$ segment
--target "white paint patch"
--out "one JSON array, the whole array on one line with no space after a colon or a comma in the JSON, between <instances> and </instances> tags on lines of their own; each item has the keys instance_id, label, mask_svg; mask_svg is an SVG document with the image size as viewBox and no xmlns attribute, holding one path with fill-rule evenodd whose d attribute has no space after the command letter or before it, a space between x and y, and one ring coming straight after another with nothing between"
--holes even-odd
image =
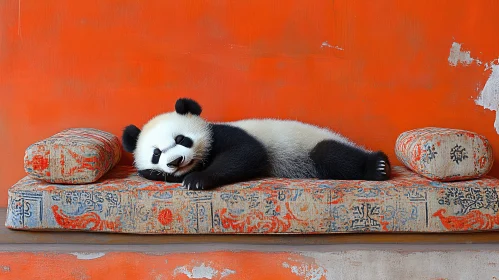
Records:
<instances>
[{"instance_id":1,"label":"white paint patch","mask_svg":"<svg viewBox=\"0 0 499 280\"><path fill-rule=\"evenodd\" d=\"M223 278L229 275L237 273L236 272L236 271L228 269L224 269L221 274L221 278Z\"/></svg>"},{"instance_id":2,"label":"white paint patch","mask_svg":"<svg viewBox=\"0 0 499 280\"><path fill-rule=\"evenodd\" d=\"M76 259L85 260L90 260L99 258L105 255L107 253L101 252L90 253L78 252L72 252L74 253L70 253L78 258Z\"/></svg>"},{"instance_id":3,"label":"white paint patch","mask_svg":"<svg viewBox=\"0 0 499 280\"><path fill-rule=\"evenodd\" d=\"M208 266L202 263L200 265L192 267L193 268L189 271L188 267L186 266L177 267L174 271L174 277L178 274L182 274L186 275L189 279L212 279L220 274L220 279L232 274L236 274L236 271L228 269L224 269L221 273L219 270L215 269L209 265Z\"/></svg>"},{"instance_id":4,"label":"white paint patch","mask_svg":"<svg viewBox=\"0 0 499 280\"><path fill-rule=\"evenodd\" d=\"M485 63L485 68L484 72L485 71L491 70L493 66L495 66L499 64L499 58L496 59L488 63Z\"/></svg>"},{"instance_id":5,"label":"white paint patch","mask_svg":"<svg viewBox=\"0 0 499 280\"><path fill-rule=\"evenodd\" d=\"M496 117L494 125L497 133L499 134L499 65L492 62L486 65L486 70L491 69L492 71L488 79L479 96L475 101L476 104L481 106L485 109L496 111Z\"/></svg>"},{"instance_id":6,"label":"white paint patch","mask_svg":"<svg viewBox=\"0 0 499 280\"><path fill-rule=\"evenodd\" d=\"M316 268L311 265L309 267L309 264L303 263L299 266L293 265L289 265L289 264L285 262L281 265L285 268L291 268L291 272L296 275L300 277L304 277L301 279L312 280L319 280L326 275L326 271L321 267L320 266Z\"/></svg>"},{"instance_id":7,"label":"white paint patch","mask_svg":"<svg viewBox=\"0 0 499 280\"><path fill-rule=\"evenodd\" d=\"M496 112L496 116L494 124L495 130L499 135L499 58L484 64L484 71L492 71L484 87L480 90L480 84L477 85L477 90L481 93L475 101L477 105L481 106L485 109L491 110ZM461 43L453 42L449 53L448 61L451 66L456 66L460 63L466 66L468 66L474 62L478 65L482 65L481 61L475 58L472 58L470 51L461 51Z\"/></svg>"},{"instance_id":8,"label":"white paint patch","mask_svg":"<svg viewBox=\"0 0 499 280\"><path fill-rule=\"evenodd\" d=\"M472 63L474 62L481 66L482 62L479 60L471 57L470 51L462 51L461 48L462 44L455 42L453 42L451 47L450 49L450 53L448 59L449 64L452 66L457 66L459 62L460 63L466 66L468 66Z\"/></svg>"},{"instance_id":9,"label":"white paint patch","mask_svg":"<svg viewBox=\"0 0 499 280\"><path fill-rule=\"evenodd\" d=\"M333 48L339 50L344 50L344 49L338 46L335 46L331 45L326 41L322 43L321 48L327 47L329 48Z\"/></svg>"}]
</instances>

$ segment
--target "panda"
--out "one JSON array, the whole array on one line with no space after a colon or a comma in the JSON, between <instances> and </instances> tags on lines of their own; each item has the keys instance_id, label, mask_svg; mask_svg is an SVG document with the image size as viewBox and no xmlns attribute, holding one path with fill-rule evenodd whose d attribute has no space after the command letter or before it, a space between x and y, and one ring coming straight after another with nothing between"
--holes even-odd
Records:
<instances>
[{"instance_id":1,"label":"panda","mask_svg":"<svg viewBox=\"0 0 499 280\"><path fill-rule=\"evenodd\" d=\"M234 183L268 177L303 179L357 180L376 181L389 180L391 173L391 167L387 155L381 151L374 152L359 146L343 136L327 129L297 121L269 119L250 119L231 122L217 123L209 123L201 117L202 107L195 101L188 98L181 98L176 101L175 111L158 115L145 124L142 130L132 124L123 129L122 140L124 150L134 155L134 164L139 175L150 180L180 183L189 190L207 190Z\"/></svg>"}]
</instances>

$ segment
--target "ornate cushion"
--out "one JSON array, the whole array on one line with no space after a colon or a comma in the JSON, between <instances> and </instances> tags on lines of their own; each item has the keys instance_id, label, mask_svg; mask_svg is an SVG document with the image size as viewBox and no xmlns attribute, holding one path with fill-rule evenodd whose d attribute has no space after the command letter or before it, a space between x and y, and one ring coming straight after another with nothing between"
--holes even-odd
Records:
<instances>
[{"instance_id":1,"label":"ornate cushion","mask_svg":"<svg viewBox=\"0 0 499 280\"><path fill-rule=\"evenodd\" d=\"M100 178L118 163L122 154L121 144L119 138L110 133L95 129L87 128L71 128L63 131L29 146L25 152L24 163L25 170L31 177L51 183L68 184L78 184L91 183L96 181Z\"/></svg>"},{"instance_id":2,"label":"ornate cushion","mask_svg":"<svg viewBox=\"0 0 499 280\"><path fill-rule=\"evenodd\" d=\"M452 181L478 178L488 173L492 167L494 159L491 146L488 140L483 136L469 131L454 129L427 127L408 131L401 134L396 141L395 152L398 159L406 166L415 172L432 180L447 181Z\"/></svg>"},{"instance_id":3,"label":"ornate cushion","mask_svg":"<svg viewBox=\"0 0 499 280\"><path fill-rule=\"evenodd\" d=\"M81 185L60 185L48 183L26 177L9 189L6 226L12 229L29 230L65 230L128 233L163 234L221 234L230 233L273 234L277 233L298 234L374 232L436 232L499 230L499 180L487 176L480 179L455 182L439 182L430 180L416 174L401 166L394 166L392 179L380 182L372 181L296 180L286 179L265 179L224 186L212 191L190 191L182 188L180 184L170 184L147 180L137 175L135 169L129 166L118 166L96 183Z\"/></svg>"}]
</instances>

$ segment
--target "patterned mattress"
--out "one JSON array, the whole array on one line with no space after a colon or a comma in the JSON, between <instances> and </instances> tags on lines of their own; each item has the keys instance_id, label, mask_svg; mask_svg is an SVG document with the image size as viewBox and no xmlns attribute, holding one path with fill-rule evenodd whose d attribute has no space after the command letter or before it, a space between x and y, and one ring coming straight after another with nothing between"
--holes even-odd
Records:
<instances>
[{"instance_id":1,"label":"patterned mattress","mask_svg":"<svg viewBox=\"0 0 499 280\"><path fill-rule=\"evenodd\" d=\"M375 232L434 232L494 230L499 228L499 179L488 177L475 180L447 183L432 181L416 174L401 166L394 167L394 179L385 182L266 179L226 186L213 191L190 191L183 189L180 185L149 181L137 176L133 167L118 166L96 183L81 185L57 185L26 177L10 188L6 224L7 228L23 230L61 230L153 234L221 234L228 233L251 234L301 234Z\"/></svg>"}]
</instances>

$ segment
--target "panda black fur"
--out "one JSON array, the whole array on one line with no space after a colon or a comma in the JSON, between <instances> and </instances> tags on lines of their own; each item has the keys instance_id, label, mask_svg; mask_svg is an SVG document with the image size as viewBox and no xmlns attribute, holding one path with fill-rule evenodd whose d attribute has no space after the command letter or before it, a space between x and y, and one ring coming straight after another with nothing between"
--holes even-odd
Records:
<instances>
[{"instance_id":1,"label":"panda black fur","mask_svg":"<svg viewBox=\"0 0 499 280\"><path fill-rule=\"evenodd\" d=\"M382 151L374 152L358 146L346 138L329 130L296 121L265 119L253 119L222 123L209 123L200 117L202 110L200 105L192 99L178 99L175 105L175 111L157 116L144 125L142 131L134 125L126 126L121 139L125 150L134 153L134 163L140 175L146 179L180 183L190 190L205 190L232 183L267 177L382 181L390 178L391 169L388 157Z\"/></svg>"}]
</instances>

